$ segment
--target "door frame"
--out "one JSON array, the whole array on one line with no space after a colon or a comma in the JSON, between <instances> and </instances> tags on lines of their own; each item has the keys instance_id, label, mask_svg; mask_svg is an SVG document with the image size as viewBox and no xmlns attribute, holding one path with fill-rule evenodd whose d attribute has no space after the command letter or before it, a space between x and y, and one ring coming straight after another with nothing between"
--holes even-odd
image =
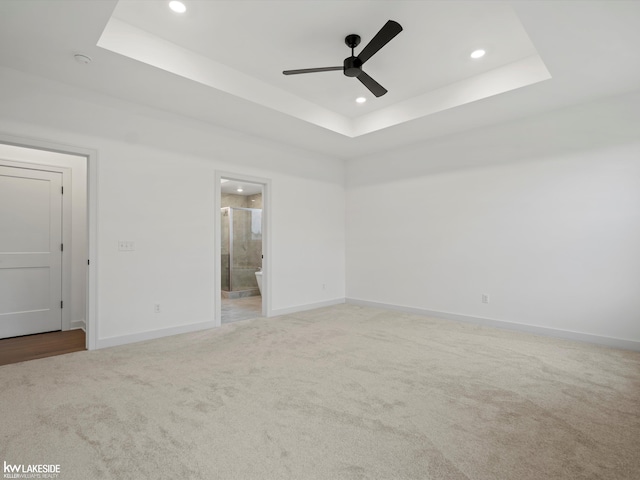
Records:
<instances>
[{"instance_id":1,"label":"door frame","mask_svg":"<svg viewBox=\"0 0 640 480\"><path fill-rule=\"evenodd\" d=\"M71 169L67 167L62 167L17 161L0 158L0 166L5 166L18 169L60 173L63 188L70 189L71 183ZM63 250L62 255L61 274L62 278L61 285L61 299L64 305L71 306L71 258L73 257ZM72 226L71 219L72 198L71 194L63 195L62 196L62 244L69 244L71 239L71 230ZM61 330L66 331L71 329L71 308L62 308L61 325Z\"/></svg>"},{"instance_id":2,"label":"door frame","mask_svg":"<svg viewBox=\"0 0 640 480\"><path fill-rule=\"evenodd\" d=\"M96 349L98 333L98 287L97 283L98 273L97 251L98 243L97 229L98 221L98 154L97 150L74 146L48 141L16 136L0 133L0 143L35 150L41 150L84 157L87 163L87 233L88 260L86 282L85 324L86 332L86 349L91 350ZM45 164L45 170L53 167Z\"/></svg>"},{"instance_id":3,"label":"door frame","mask_svg":"<svg viewBox=\"0 0 640 480\"><path fill-rule=\"evenodd\" d=\"M272 295L271 254L271 180L267 178L248 175L225 171L216 170L215 177L214 223L215 227L214 266L214 291L213 306L215 326L220 327L222 321L221 296L221 253L222 249L221 206L222 197L221 178L237 181L262 185L262 219L263 223L262 238L263 265L262 290L262 315L266 317L272 316L271 300Z\"/></svg>"}]
</instances>

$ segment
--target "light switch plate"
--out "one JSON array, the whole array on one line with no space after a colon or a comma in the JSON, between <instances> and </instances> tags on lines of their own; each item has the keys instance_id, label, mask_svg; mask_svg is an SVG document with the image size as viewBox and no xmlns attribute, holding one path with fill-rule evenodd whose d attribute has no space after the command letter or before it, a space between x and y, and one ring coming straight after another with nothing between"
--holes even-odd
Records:
<instances>
[{"instance_id":1,"label":"light switch plate","mask_svg":"<svg viewBox=\"0 0 640 480\"><path fill-rule=\"evenodd\" d=\"M118 243L118 250L121 251L134 251L135 249L135 242L131 241L127 241L119 240Z\"/></svg>"}]
</instances>

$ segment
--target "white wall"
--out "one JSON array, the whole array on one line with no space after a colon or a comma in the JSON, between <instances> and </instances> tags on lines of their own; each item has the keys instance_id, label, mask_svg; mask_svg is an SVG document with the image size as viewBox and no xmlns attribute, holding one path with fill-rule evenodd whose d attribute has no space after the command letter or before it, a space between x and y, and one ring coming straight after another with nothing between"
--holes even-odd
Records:
<instances>
[{"instance_id":1,"label":"white wall","mask_svg":"<svg viewBox=\"0 0 640 480\"><path fill-rule=\"evenodd\" d=\"M288 209L273 208L273 224L272 258L288 258L292 260L281 264L280 277L277 287L273 292L273 308L284 312L288 311L287 306L306 305L345 297L345 280L342 273L345 269L345 197L344 186L337 183L328 186L325 182L310 180L301 181L293 177L284 177L272 185L272 204L277 205L288 204ZM288 292L296 292L296 303L291 305ZM341 276L334 273L341 272Z\"/></svg>"},{"instance_id":2,"label":"white wall","mask_svg":"<svg viewBox=\"0 0 640 480\"><path fill-rule=\"evenodd\" d=\"M512 123L469 132L348 162L347 215L345 219L344 164L340 161L17 72L0 67L0 133L98 150L98 344L105 345L212 324L214 308L214 174L218 170L272 179L272 309L277 312L345 297L345 255L348 271L347 296L351 298L629 340L640 342L640 217L640 142L640 94L636 93ZM136 252L117 252L117 240L136 241ZM491 304L479 303L482 292L491 295ZM161 314L152 313L155 302L163 305Z\"/></svg>"},{"instance_id":3,"label":"white wall","mask_svg":"<svg viewBox=\"0 0 640 480\"><path fill-rule=\"evenodd\" d=\"M272 307L275 311L345 298L344 167L342 161L310 153L75 88L7 69L0 69L0 133L98 150L98 345L107 345L212 325L215 310L214 285L214 234L215 171L220 170L270 179L272 188ZM118 240L134 240L137 249L132 252L118 252ZM152 312L155 303L161 304L161 314Z\"/></svg>"},{"instance_id":4,"label":"white wall","mask_svg":"<svg viewBox=\"0 0 640 480\"><path fill-rule=\"evenodd\" d=\"M580 333L640 343L640 143L637 134L640 130L640 95L636 94L555 112L531 119L445 138L438 141L355 161L348 165L347 216L347 298L366 301ZM490 294L490 304L481 303L481 294Z\"/></svg>"},{"instance_id":5,"label":"white wall","mask_svg":"<svg viewBox=\"0 0 640 480\"><path fill-rule=\"evenodd\" d=\"M0 144L0 158L19 162L68 168L71 172L71 185L65 185L65 195L71 196L71 238L64 238L66 254L71 256L70 283L63 284L63 290L69 288L70 306L71 311L70 318L71 328L85 328L86 302L86 272L88 255L87 232L87 158L47 151L23 148L11 145Z\"/></svg>"}]
</instances>

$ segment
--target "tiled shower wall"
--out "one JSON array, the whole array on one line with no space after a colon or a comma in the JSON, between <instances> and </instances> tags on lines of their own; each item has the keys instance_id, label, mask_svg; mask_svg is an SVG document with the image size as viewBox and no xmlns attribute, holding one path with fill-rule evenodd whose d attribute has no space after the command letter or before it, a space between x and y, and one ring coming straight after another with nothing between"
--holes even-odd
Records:
<instances>
[{"instance_id":1,"label":"tiled shower wall","mask_svg":"<svg viewBox=\"0 0 640 480\"><path fill-rule=\"evenodd\" d=\"M262 194L249 195L247 196L232 194L222 193L221 203L221 207L233 207L252 208L256 208L263 209L262 198Z\"/></svg>"},{"instance_id":2,"label":"tiled shower wall","mask_svg":"<svg viewBox=\"0 0 640 480\"><path fill-rule=\"evenodd\" d=\"M252 238L250 223L247 217L251 213L244 211L236 211L234 221L235 225L234 232L235 237L234 248L234 269L230 273L229 238L229 217L222 216L222 241L221 260L222 290L229 291L229 278L231 273L233 290L258 289L254 273L262 263L262 238ZM221 207L262 208L262 194L246 196L222 193ZM238 241L244 238L248 241Z\"/></svg>"}]
</instances>

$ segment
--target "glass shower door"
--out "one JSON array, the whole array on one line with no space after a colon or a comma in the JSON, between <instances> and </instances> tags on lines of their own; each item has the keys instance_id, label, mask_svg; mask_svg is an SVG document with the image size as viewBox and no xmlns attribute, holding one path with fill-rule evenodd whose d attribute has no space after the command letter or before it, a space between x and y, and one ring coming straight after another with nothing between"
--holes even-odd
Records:
<instances>
[{"instance_id":1,"label":"glass shower door","mask_svg":"<svg viewBox=\"0 0 640 480\"><path fill-rule=\"evenodd\" d=\"M224 291L231 291L230 266L230 232L231 210L228 206L221 209L221 289Z\"/></svg>"},{"instance_id":2,"label":"glass shower door","mask_svg":"<svg viewBox=\"0 0 640 480\"><path fill-rule=\"evenodd\" d=\"M255 273L262 264L262 211L258 209L238 208L230 208L231 212L230 259L230 271L231 291L258 289Z\"/></svg>"}]
</instances>

